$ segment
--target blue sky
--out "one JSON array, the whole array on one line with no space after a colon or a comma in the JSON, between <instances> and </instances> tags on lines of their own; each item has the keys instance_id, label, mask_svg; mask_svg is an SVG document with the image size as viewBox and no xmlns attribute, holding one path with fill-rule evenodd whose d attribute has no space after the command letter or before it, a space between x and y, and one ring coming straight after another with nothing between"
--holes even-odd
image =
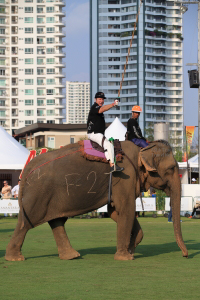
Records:
<instances>
[{"instance_id":1,"label":"blue sky","mask_svg":"<svg viewBox=\"0 0 200 300\"><path fill-rule=\"evenodd\" d=\"M73 81L89 81L89 1L81 0L66 0L66 50L66 80ZM198 126L198 89L189 89L188 70L196 68L186 66L187 63L197 63L198 59L198 7L195 3L188 6L188 11L183 16L183 33L184 41L183 39L184 57L183 63L184 71L184 125L193 126Z\"/></svg>"}]
</instances>

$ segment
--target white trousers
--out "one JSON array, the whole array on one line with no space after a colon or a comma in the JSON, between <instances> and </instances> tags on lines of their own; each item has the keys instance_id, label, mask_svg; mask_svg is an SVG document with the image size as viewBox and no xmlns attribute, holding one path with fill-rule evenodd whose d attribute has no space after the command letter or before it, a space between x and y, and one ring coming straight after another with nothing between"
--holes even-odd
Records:
<instances>
[{"instance_id":1,"label":"white trousers","mask_svg":"<svg viewBox=\"0 0 200 300\"><path fill-rule=\"evenodd\" d=\"M111 163L114 163L114 146L106 139L108 138L105 138L103 147L105 151L105 155L107 160L110 160ZM91 140L95 142L101 146L102 146L102 144L103 134L99 133L97 133L95 134L94 132L89 134L88 135L89 140Z\"/></svg>"}]
</instances>

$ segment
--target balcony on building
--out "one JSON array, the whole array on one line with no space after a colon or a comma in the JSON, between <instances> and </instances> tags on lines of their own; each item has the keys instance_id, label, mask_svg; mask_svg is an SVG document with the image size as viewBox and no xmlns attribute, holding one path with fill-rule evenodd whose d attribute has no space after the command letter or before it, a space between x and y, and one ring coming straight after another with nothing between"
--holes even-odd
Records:
<instances>
[{"instance_id":1,"label":"balcony on building","mask_svg":"<svg viewBox=\"0 0 200 300\"><path fill-rule=\"evenodd\" d=\"M12 98L12 103L11 101L12 106L17 106L18 104L18 99L16 98Z\"/></svg>"},{"instance_id":2,"label":"balcony on building","mask_svg":"<svg viewBox=\"0 0 200 300\"><path fill-rule=\"evenodd\" d=\"M12 119L12 127L18 127L18 119Z\"/></svg>"},{"instance_id":3,"label":"balcony on building","mask_svg":"<svg viewBox=\"0 0 200 300\"><path fill-rule=\"evenodd\" d=\"M38 116L42 117L46 115L46 111L43 109L37 109L37 116Z\"/></svg>"},{"instance_id":4,"label":"balcony on building","mask_svg":"<svg viewBox=\"0 0 200 300\"><path fill-rule=\"evenodd\" d=\"M17 55L18 53L18 47L13 47L11 48L12 54L13 55Z\"/></svg>"},{"instance_id":5,"label":"balcony on building","mask_svg":"<svg viewBox=\"0 0 200 300\"><path fill-rule=\"evenodd\" d=\"M18 3L18 0L11 0L12 5L13 4Z\"/></svg>"},{"instance_id":6,"label":"balcony on building","mask_svg":"<svg viewBox=\"0 0 200 300\"><path fill-rule=\"evenodd\" d=\"M12 83L11 81L12 86L17 86L18 84L18 78L12 78Z\"/></svg>"},{"instance_id":7,"label":"balcony on building","mask_svg":"<svg viewBox=\"0 0 200 300\"><path fill-rule=\"evenodd\" d=\"M18 75L18 68L12 68L12 75L14 76Z\"/></svg>"},{"instance_id":8,"label":"balcony on building","mask_svg":"<svg viewBox=\"0 0 200 300\"><path fill-rule=\"evenodd\" d=\"M57 5L62 6L64 7L65 5L65 0L55 0L54 5L59 6Z\"/></svg>"},{"instance_id":9,"label":"balcony on building","mask_svg":"<svg viewBox=\"0 0 200 300\"><path fill-rule=\"evenodd\" d=\"M38 68L37 69L37 75L38 75L42 76L46 74L45 69L46 68L42 68L40 67Z\"/></svg>"},{"instance_id":10,"label":"balcony on building","mask_svg":"<svg viewBox=\"0 0 200 300\"><path fill-rule=\"evenodd\" d=\"M11 44L17 44L18 42L18 37L12 37L11 40Z\"/></svg>"},{"instance_id":11,"label":"balcony on building","mask_svg":"<svg viewBox=\"0 0 200 300\"><path fill-rule=\"evenodd\" d=\"M39 47L37 47L37 54L41 55L45 55L46 51L45 52L45 47L43 46Z\"/></svg>"},{"instance_id":12,"label":"balcony on building","mask_svg":"<svg viewBox=\"0 0 200 300\"><path fill-rule=\"evenodd\" d=\"M55 56L59 57L63 57L63 59L66 55L63 51L59 50L56 50L55 52Z\"/></svg>"},{"instance_id":13,"label":"balcony on building","mask_svg":"<svg viewBox=\"0 0 200 300\"><path fill-rule=\"evenodd\" d=\"M18 63L18 58L13 57L15 58L13 58L12 56L12 65L17 65Z\"/></svg>"},{"instance_id":14,"label":"balcony on building","mask_svg":"<svg viewBox=\"0 0 200 300\"><path fill-rule=\"evenodd\" d=\"M17 14L18 12L18 6L14 5L12 5L11 8L11 13L13 14Z\"/></svg>"},{"instance_id":15,"label":"balcony on building","mask_svg":"<svg viewBox=\"0 0 200 300\"><path fill-rule=\"evenodd\" d=\"M12 117L17 117L18 115L18 109L12 109Z\"/></svg>"},{"instance_id":16,"label":"balcony on building","mask_svg":"<svg viewBox=\"0 0 200 300\"><path fill-rule=\"evenodd\" d=\"M11 21L12 24L18 24L18 17L14 16L12 16Z\"/></svg>"},{"instance_id":17,"label":"balcony on building","mask_svg":"<svg viewBox=\"0 0 200 300\"><path fill-rule=\"evenodd\" d=\"M18 34L18 27L16 26L11 26L11 33L14 34Z\"/></svg>"},{"instance_id":18,"label":"balcony on building","mask_svg":"<svg viewBox=\"0 0 200 300\"><path fill-rule=\"evenodd\" d=\"M46 14L45 11L45 6L37 6L37 14Z\"/></svg>"},{"instance_id":19,"label":"balcony on building","mask_svg":"<svg viewBox=\"0 0 200 300\"><path fill-rule=\"evenodd\" d=\"M62 10L61 6L60 8L57 8L54 13L56 15L65 17L66 15Z\"/></svg>"},{"instance_id":20,"label":"balcony on building","mask_svg":"<svg viewBox=\"0 0 200 300\"><path fill-rule=\"evenodd\" d=\"M18 96L18 89L16 88L12 88L12 92L11 90L12 94L12 96Z\"/></svg>"}]
</instances>

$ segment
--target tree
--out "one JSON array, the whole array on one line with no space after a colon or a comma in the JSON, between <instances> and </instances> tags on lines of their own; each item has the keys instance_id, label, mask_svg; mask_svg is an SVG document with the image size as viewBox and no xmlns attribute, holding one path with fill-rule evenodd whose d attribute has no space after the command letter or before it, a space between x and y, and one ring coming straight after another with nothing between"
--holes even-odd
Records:
<instances>
[{"instance_id":1,"label":"tree","mask_svg":"<svg viewBox=\"0 0 200 300\"><path fill-rule=\"evenodd\" d=\"M149 127L145 128L145 136L147 140L151 142L154 141L154 125L151 121L149 124L148 122L148 126Z\"/></svg>"}]
</instances>

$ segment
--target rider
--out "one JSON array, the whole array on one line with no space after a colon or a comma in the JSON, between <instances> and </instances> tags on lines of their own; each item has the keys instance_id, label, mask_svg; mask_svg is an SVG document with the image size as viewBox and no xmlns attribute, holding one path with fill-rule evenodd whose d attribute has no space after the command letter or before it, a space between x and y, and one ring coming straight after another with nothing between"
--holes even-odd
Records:
<instances>
[{"instance_id":1,"label":"rider","mask_svg":"<svg viewBox=\"0 0 200 300\"><path fill-rule=\"evenodd\" d=\"M118 101L117 98L114 102L114 103L103 106L104 104L104 99L107 99L106 98L103 92L97 92L95 95L95 102L92 106L89 113L87 122L88 134L88 138L93 141L102 146L102 141L104 136L105 128L105 123L104 116L103 112L107 111L113 107L118 105ZM105 152L106 159L109 161L110 165L110 172L121 171L124 169L120 167L115 164L114 163L114 148L112 144L105 138L103 145Z\"/></svg>"},{"instance_id":2,"label":"rider","mask_svg":"<svg viewBox=\"0 0 200 300\"><path fill-rule=\"evenodd\" d=\"M128 138L130 140L136 145L140 147L144 148L149 145L148 144L146 141L146 140L142 135L142 133L138 123L137 120L140 115L140 112L142 112L142 108L140 106L136 105L132 107L132 117L129 119L127 124Z\"/></svg>"}]
</instances>

